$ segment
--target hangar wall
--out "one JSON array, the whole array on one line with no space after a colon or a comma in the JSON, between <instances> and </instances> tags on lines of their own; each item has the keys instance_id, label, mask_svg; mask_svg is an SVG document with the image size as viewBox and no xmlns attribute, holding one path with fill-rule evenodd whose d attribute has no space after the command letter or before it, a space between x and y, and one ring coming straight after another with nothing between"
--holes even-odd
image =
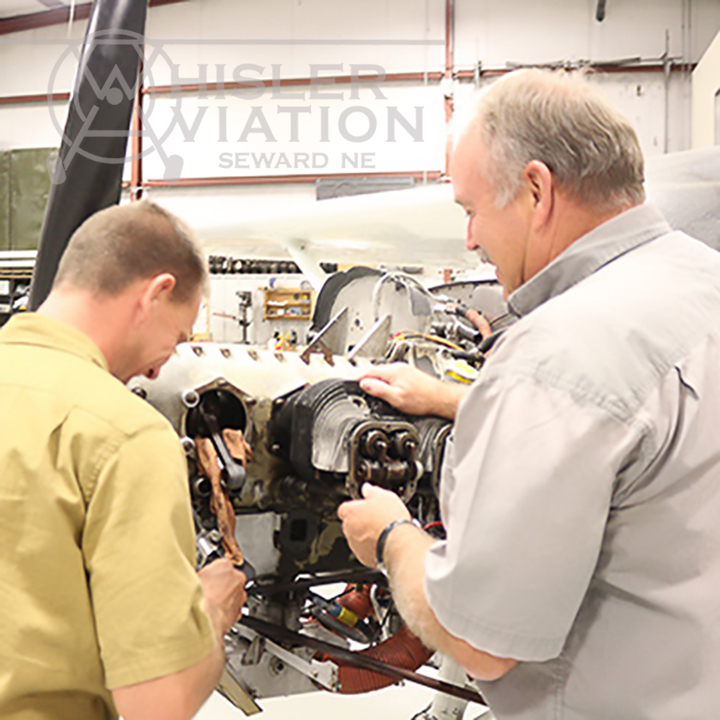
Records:
<instances>
[{"instance_id":1,"label":"hangar wall","mask_svg":"<svg viewBox=\"0 0 720 720\"><path fill-rule=\"evenodd\" d=\"M147 89L167 89L167 84L200 85L198 92L146 94L147 127L159 138L145 137L144 190L192 223L193 215L231 204L238 214L264 207L315 202L314 179L331 175L404 175L418 182L437 179L446 171L445 99L451 95L458 115L463 112L474 89L515 65L605 63L604 72L594 78L636 125L647 156L691 147L691 67L703 54L720 28L720 5L714 0L610 0L603 23L595 20L596 0L508 0L456 0L452 63L458 79L453 83L441 78L446 68L446 2L442 0L264 0L194 0L150 9L147 30L148 68ZM57 146L67 107L64 101L47 102L46 93L67 93L73 84L78 48L87 23L81 22L0 36L0 150ZM167 181L168 158L180 157L183 188ZM204 84L242 81L248 86L240 91L203 90ZM343 79L337 87L313 86L310 79L326 76ZM260 85L260 79L275 77L279 82ZM379 74L388 76L384 83L372 82ZM218 184L204 188L209 178Z\"/></svg>"},{"instance_id":2,"label":"hangar wall","mask_svg":"<svg viewBox=\"0 0 720 720\"><path fill-rule=\"evenodd\" d=\"M179 68L176 74L183 82L216 81L221 77L259 78L275 71L284 78L350 74L353 66L378 66L387 74L403 72L442 72L445 67L445 1L377 0L334 2L330 0L194 0L150 9L147 35L157 56L152 65L152 84L161 85L171 82L173 64ZM698 61L720 28L720 6L713 0L641 0L609 2L604 22L595 20L596 0L543 0L513 0L500 4L487 0L456 0L454 62L456 70L472 70L479 62L484 70L506 68L508 64L571 62L617 62L640 59L660 62L666 50L674 65L669 84L669 151L690 147L690 86L687 65ZM67 42L82 39L85 21L70 26L57 26L0 37L0 93L1 97L69 91L73 80L76 62ZM647 154L663 152L664 78L662 72L607 73L602 82L638 123ZM0 149L56 145L59 133L49 116L47 102L0 106ZM442 93L437 82L384 85L389 105L397 105L408 120L414 117L407 110L421 103L434 110ZM183 113L190 129L198 117L198 107L208 106L193 140L202 148L223 142L217 108L206 97L183 97ZM309 89L284 90L280 99L267 92L255 100L246 95L244 102L275 107L313 100L316 126L319 122L319 104L346 106L350 95L348 87L335 93L319 90L316 98L310 98ZM229 105L228 139L242 135L240 110ZM400 170L411 170L416 152L408 151L386 161ZM373 92L364 88L352 102L375 109ZM163 127L163 114L172 113L172 99L158 99L158 124ZM438 132L435 113L425 119L425 135ZM223 168L205 168L195 159L187 169L199 173ZM64 115L63 103L53 103L60 126ZM289 133L290 111L277 125ZM362 133L363 116L357 113L355 135ZM188 146L188 140L180 134L169 143ZM431 166L438 161L430 152L420 160ZM298 115L301 129L307 118ZM263 140L262 132L249 139Z\"/></svg>"}]
</instances>

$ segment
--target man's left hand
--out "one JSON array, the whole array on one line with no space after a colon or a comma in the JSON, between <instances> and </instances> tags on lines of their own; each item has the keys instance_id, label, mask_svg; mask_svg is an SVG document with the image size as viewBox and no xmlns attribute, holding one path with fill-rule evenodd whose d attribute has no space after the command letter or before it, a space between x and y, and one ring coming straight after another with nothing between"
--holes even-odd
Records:
<instances>
[{"instance_id":1,"label":"man's left hand","mask_svg":"<svg viewBox=\"0 0 720 720\"><path fill-rule=\"evenodd\" d=\"M361 488L363 499L348 501L338 507L338 516L342 521L344 534L352 551L359 561L368 567L376 568L376 547L378 538L384 528L395 520L410 519L409 512L399 496L392 492L366 483Z\"/></svg>"}]
</instances>

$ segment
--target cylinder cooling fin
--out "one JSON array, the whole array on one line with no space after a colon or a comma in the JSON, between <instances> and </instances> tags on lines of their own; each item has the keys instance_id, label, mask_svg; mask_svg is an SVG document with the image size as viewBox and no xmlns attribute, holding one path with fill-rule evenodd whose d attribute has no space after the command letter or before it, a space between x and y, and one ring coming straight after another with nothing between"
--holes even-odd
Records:
<instances>
[{"instance_id":1,"label":"cylinder cooling fin","mask_svg":"<svg viewBox=\"0 0 720 720\"><path fill-rule=\"evenodd\" d=\"M359 497L361 484L368 482L394 491L407 502L414 494L426 467L420 458L422 439L416 427L404 416L385 403L364 393L357 382L333 379L320 382L296 391L275 401L270 426L270 435L274 453L288 461L299 476L309 480L343 476L345 491L350 497Z\"/></svg>"}]
</instances>

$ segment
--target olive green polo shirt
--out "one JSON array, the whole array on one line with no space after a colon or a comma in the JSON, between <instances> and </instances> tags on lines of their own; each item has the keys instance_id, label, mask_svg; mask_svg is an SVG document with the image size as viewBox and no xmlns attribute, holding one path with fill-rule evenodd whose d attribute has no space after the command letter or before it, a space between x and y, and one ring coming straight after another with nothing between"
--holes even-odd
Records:
<instances>
[{"instance_id":1,"label":"olive green polo shirt","mask_svg":"<svg viewBox=\"0 0 720 720\"><path fill-rule=\"evenodd\" d=\"M109 690L180 671L210 654L215 642L211 622L202 608L202 591L194 569L195 547L185 462L175 433L164 417L111 376L101 351L82 332L44 315L28 314L13 317L0 332L0 717L18 720L86 720L117 717Z\"/></svg>"}]
</instances>

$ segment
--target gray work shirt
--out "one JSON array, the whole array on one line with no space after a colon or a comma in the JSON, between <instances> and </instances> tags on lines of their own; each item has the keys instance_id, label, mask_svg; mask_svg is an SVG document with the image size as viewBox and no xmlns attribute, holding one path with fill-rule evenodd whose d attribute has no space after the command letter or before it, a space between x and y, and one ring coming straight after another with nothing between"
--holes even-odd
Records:
<instances>
[{"instance_id":1,"label":"gray work shirt","mask_svg":"<svg viewBox=\"0 0 720 720\"><path fill-rule=\"evenodd\" d=\"M441 505L449 539L432 547L426 559L427 597L440 622L453 634L490 653L523 661L497 682L478 683L499 720L713 720L720 717L720 254L669 227L653 206L643 205L621 214L581 238L509 298L510 306L521 319L503 336L459 410L441 485Z\"/></svg>"}]
</instances>

